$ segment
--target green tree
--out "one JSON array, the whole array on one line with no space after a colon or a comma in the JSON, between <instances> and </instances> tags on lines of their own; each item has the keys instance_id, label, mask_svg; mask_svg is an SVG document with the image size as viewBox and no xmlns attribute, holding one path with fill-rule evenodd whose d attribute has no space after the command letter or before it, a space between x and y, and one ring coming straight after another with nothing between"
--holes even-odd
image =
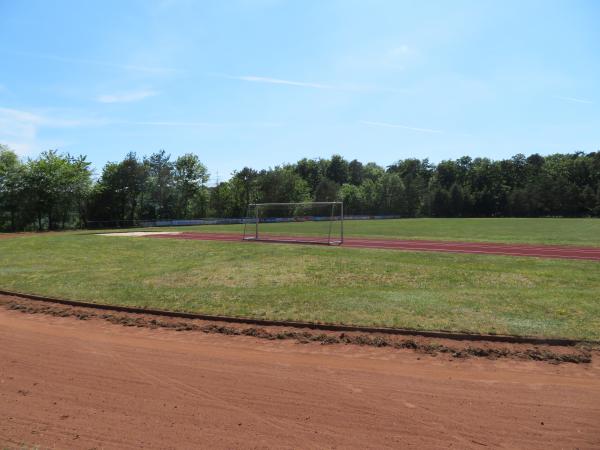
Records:
<instances>
[{"instance_id":1,"label":"green tree","mask_svg":"<svg viewBox=\"0 0 600 450\"><path fill-rule=\"evenodd\" d=\"M364 167L362 163L355 159L350 162L348 166L349 170L349 182L353 185L358 186L363 183L364 175Z\"/></svg>"},{"instance_id":2,"label":"green tree","mask_svg":"<svg viewBox=\"0 0 600 450\"><path fill-rule=\"evenodd\" d=\"M362 197L362 192L360 187L356 185L347 183L341 186L339 194L340 198L344 203L344 209L346 214L363 214L364 200Z\"/></svg>"},{"instance_id":3,"label":"green tree","mask_svg":"<svg viewBox=\"0 0 600 450\"><path fill-rule=\"evenodd\" d=\"M323 178L320 182L315 191L314 197L315 201L334 201L338 200L338 193L340 186L335 182L327 178Z\"/></svg>"},{"instance_id":4,"label":"green tree","mask_svg":"<svg viewBox=\"0 0 600 450\"><path fill-rule=\"evenodd\" d=\"M208 170L205 165L201 163L197 155L189 153L181 156L175 160L173 177L177 200L176 199L175 213L177 218L190 218L194 215L193 201L199 191L203 189L205 184L209 178Z\"/></svg>"},{"instance_id":5,"label":"green tree","mask_svg":"<svg viewBox=\"0 0 600 450\"><path fill-rule=\"evenodd\" d=\"M330 180L340 185L347 182L349 178L349 165L347 161L341 156L336 154L332 156L332 157L326 171L326 177Z\"/></svg>"},{"instance_id":6,"label":"green tree","mask_svg":"<svg viewBox=\"0 0 600 450\"><path fill-rule=\"evenodd\" d=\"M165 150L160 150L143 161L148 166L149 207L147 210L155 219L168 218L172 218L175 209L174 200L174 164L170 159L170 155L166 154Z\"/></svg>"},{"instance_id":7,"label":"green tree","mask_svg":"<svg viewBox=\"0 0 600 450\"><path fill-rule=\"evenodd\" d=\"M365 181L369 180L373 182L378 182L384 174L385 172L384 168L380 166L373 162L369 162L364 166L363 175Z\"/></svg>"},{"instance_id":8,"label":"green tree","mask_svg":"<svg viewBox=\"0 0 600 450\"><path fill-rule=\"evenodd\" d=\"M230 182L222 182L210 190L210 214L215 217L219 218L232 217L232 212L233 202Z\"/></svg>"},{"instance_id":9,"label":"green tree","mask_svg":"<svg viewBox=\"0 0 600 450\"><path fill-rule=\"evenodd\" d=\"M429 184L430 180L433 175L433 170L427 159L422 160L412 159L400 160L388 167L388 171L392 173L397 173L401 178L404 184L406 193L406 214L411 217L421 214L427 215L429 212L425 205L429 203Z\"/></svg>"},{"instance_id":10,"label":"green tree","mask_svg":"<svg viewBox=\"0 0 600 450\"><path fill-rule=\"evenodd\" d=\"M590 186L586 185L581 195L582 199L582 207L584 211L588 213L593 214L596 204L596 193L594 189Z\"/></svg>"},{"instance_id":11,"label":"green tree","mask_svg":"<svg viewBox=\"0 0 600 450\"><path fill-rule=\"evenodd\" d=\"M257 186L258 172L245 166L240 172L234 172L231 182L235 206L235 210L234 214L237 216L241 216L245 215L249 204L254 202L257 197Z\"/></svg>"},{"instance_id":12,"label":"green tree","mask_svg":"<svg viewBox=\"0 0 600 450\"><path fill-rule=\"evenodd\" d=\"M592 214L596 216L600 217L600 183L596 191L596 202L595 206L592 210Z\"/></svg>"},{"instance_id":13,"label":"green tree","mask_svg":"<svg viewBox=\"0 0 600 450\"><path fill-rule=\"evenodd\" d=\"M295 166L294 171L306 182L309 187L311 195L313 194L321 180L326 176L325 171L329 163L325 160L317 160L304 158L297 162Z\"/></svg>"},{"instance_id":14,"label":"green tree","mask_svg":"<svg viewBox=\"0 0 600 450\"><path fill-rule=\"evenodd\" d=\"M91 185L91 174L89 169L90 163L86 162L84 157L74 158L67 154L62 156L55 150L43 152L36 160L28 160L23 178L24 184L24 191L29 201L29 205L37 218L39 231L43 228L43 221L47 220L47 229L56 229L59 222L65 227L66 222L70 219L70 214L76 212L78 216L82 213L82 205Z\"/></svg>"},{"instance_id":15,"label":"green tree","mask_svg":"<svg viewBox=\"0 0 600 450\"><path fill-rule=\"evenodd\" d=\"M310 189L308 183L294 171L293 167L287 166L260 171L257 180L258 202L300 202L310 200Z\"/></svg>"},{"instance_id":16,"label":"green tree","mask_svg":"<svg viewBox=\"0 0 600 450\"><path fill-rule=\"evenodd\" d=\"M464 201L464 195L462 187L458 183L453 183L449 191L449 214L453 217L459 217L463 215Z\"/></svg>"},{"instance_id":17,"label":"green tree","mask_svg":"<svg viewBox=\"0 0 600 450\"><path fill-rule=\"evenodd\" d=\"M18 225L19 214L23 201L22 197L24 168L16 153L11 150L7 147L0 144L0 230L6 229L2 213L6 212L8 216L9 229L16 232Z\"/></svg>"},{"instance_id":18,"label":"green tree","mask_svg":"<svg viewBox=\"0 0 600 450\"><path fill-rule=\"evenodd\" d=\"M407 204L406 199L406 190L401 178L397 173L384 173L378 186L381 189L380 194L379 207L377 212L385 214L406 214L406 208Z\"/></svg>"},{"instance_id":19,"label":"green tree","mask_svg":"<svg viewBox=\"0 0 600 450\"><path fill-rule=\"evenodd\" d=\"M149 165L138 158L134 152L129 152L123 161L117 163L111 162L106 164L98 181L91 192L89 206L89 217L95 221L101 221L112 220L117 225L125 221L129 223L144 216L144 208L150 196L148 192Z\"/></svg>"},{"instance_id":20,"label":"green tree","mask_svg":"<svg viewBox=\"0 0 600 450\"><path fill-rule=\"evenodd\" d=\"M360 197L363 201L363 213L368 214L376 214L379 212L381 200L381 191L382 193L381 183L380 179L374 181L368 177L363 183L360 187Z\"/></svg>"},{"instance_id":21,"label":"green tree","mask_svg":"<svg viewBox=\"0 0 600 450\"><path fill-rule=\"evenodd\" d=\"M449 193L447 190L440 187L433 188L431 195L431 215L435 217L449 217L450 197Z\"/></svg>"},{"instance_id":22,"label":"green tree","mask_svg":"<svg viewBox=\"0 0 600 450\"><path fill-rule=\"evenodd\" d=\"M77 157L69 157L69 165L67 166L66 183L67 188L63 194L64 203L62 221L62 228L64 229L68 219L69 208L77 213L77 226L86 226L88 199L92 190L91 169L91 163L86 160L86 156L81 155Z\"/></svg>"}]
</instances>

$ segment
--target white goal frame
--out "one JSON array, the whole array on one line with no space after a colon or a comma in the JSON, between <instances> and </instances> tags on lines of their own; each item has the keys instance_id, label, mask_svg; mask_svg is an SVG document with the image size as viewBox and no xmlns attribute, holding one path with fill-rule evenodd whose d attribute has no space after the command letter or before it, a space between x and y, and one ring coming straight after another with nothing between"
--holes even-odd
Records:
<instances>
[{"instance_id":1,"label":"white goal frame","mask_svg":"<svg viewBox=\"0 0 600 450\"><path fill-rule=\"evenodd\" d=\"M268 203L252 203L248 205L247 213L244 222L243 240L248 241L282 242L289 243L319 244L328 245L341 245L344 240L344 211L343 202L339 201L332 202L292 202L284 203L280 202ZM323 221L329 223L326 239L311 238L306 236L289 237L289 236L280 238L275 235L265 235L261 233L260 226L261 223L276 223L280 220L275 220L261 221L260 210L269 207L309 207L313 205L318 206L330 206L329 213L327 216L318 216L312 221ZM339 221L339 236L332 236L333 226L335 221ZM295 222L294 218L286 218L280 222ZM251 209L254 209L254 215L250 215ZM336 213L339 207L339 214Z\"/></svg>"}]
</instances>

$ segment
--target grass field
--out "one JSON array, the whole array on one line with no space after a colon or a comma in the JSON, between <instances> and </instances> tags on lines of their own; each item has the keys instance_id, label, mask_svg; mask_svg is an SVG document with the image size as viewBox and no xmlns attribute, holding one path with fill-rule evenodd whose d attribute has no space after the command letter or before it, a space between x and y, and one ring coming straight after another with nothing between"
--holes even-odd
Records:
<instances>
[{"instance_id":1,"label":"grass field","mask_svg":"<svg viewBox=\"0 0 600 450\"><path fill-rule=\"evenodd\" d=\"M0 288L96 302L208 313L335 323L393 326L432 330L445 330L560 337L600 340L600 263L592 261L550 260L478 255L401 252L397 251L251 243L212 242L122 237L117 238L75 233L55 233L0 240ZM553 241L592 245L600 243L592 231L600 221L549 221L540 221L542 230L552 229ZM481 221L461 225L453 221L454 228L439 224L439 239L458 239L466 228L477 228ZM392 220L381 223L360 222L369 232L380 226L372 235L389 236ZM512 221L506 229L487 238L504 241L519 231ZM521 235L526 242L544 235L545 231L533 230L530 220ZM418 237L432 238L434 226ZM561 230L578 230L561 239ZM475 229L480 237L491 229ZM493 222L497 228L503 222Z\"/></svg>"},{"instance_id":2,"label":"grass field","mask_svg":"<svg viewBox=\"0 0 600 450\"><path fill-rule=\"evenodd\" d=\"M453 219L424 219L354 220L345 221L344 228L346 236L409 239L469 241L490 242L573 245L590 246L600 246L600 219L563 219L545 218L541 219L515 218ZM326 224L317 222L301 222L295 223L261 224L261 230L265 232L285 234L313 235L325 233ZM168 229L190 231L242 233L243 225L228 225L214 226L210 225L170 228L160 228L160 230Z\"/></svg>"}]
</instances>

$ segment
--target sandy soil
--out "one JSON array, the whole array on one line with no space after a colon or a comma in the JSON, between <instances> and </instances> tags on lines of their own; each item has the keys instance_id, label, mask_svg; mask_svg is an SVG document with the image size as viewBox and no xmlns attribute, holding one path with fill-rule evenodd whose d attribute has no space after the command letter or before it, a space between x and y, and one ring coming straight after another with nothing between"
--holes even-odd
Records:
<instances>
[{"instance_id":1,"label":"sandy soil","mask_svg":"<svg viewBox=\"0 0 600 450\"><path fill-rule=\"evenodd\" d=\"M2 306L0 310L0 443L4 446L37 445L43 448L372 448L397 447L434 448L600 448L600 366L596 357L588 364L561 364L503 359L435 357L405 349L351 345L324 345L314 342L301 344L293 340L271 340L198 331L178 332L168 328L124 327L98 317L79 320L76 316L60 317L47 314L28 314Z\"/></svg>"},{"instance_id":2,"label":"sandy soil","mask_svg":"<svg viewBox=\"0 0 600 450\"><path fill-rule=\"evenodd\" d=\"M96 234L100 236L119 237L141 237L146 236L169 235L177 235L181 233L179 232L142 232L136 231L138 232L122 232L100 233Z\"/></svg>"},{"instance_id":3,"label":"sandy soil","mask_svg":"<svg viewBox=\"0 0 600 450\"><path fill-rule=\"evenodd\" d=\"M457 253L480 254L550 258L577 259L600 261L600 247L555 246L545 245L515 244L468 242L432 241L424 240L412 240L364 238L344 238L343 247L380 249L411 251L423 251ZM148 235L148 237L199 240L240 241L241 237L237 234L229 233L216 233L182 232L176 235ZM272 235L263 233L263 239L269 239L273 242L286 242L292 243L300 237ZM310 236L302 239L311 240Z\"/></svg>"}]
</instances>

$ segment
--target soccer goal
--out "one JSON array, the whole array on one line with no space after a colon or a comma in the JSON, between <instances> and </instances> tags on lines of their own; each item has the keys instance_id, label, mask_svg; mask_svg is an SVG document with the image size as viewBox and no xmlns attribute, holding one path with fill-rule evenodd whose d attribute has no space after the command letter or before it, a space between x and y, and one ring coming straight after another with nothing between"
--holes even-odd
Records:
<instances>
[{"instance_id":1,"label":"soccer goal","mask_svg":"<svg viewBox=\"0 0 600 450\"><path fill-rule=\"evenodd\" d=\"M344 233L343 229L344 221L343 202L303 202L301 203L256 203L248 205L248 212L244 224L243 240L282 242L339 245L343 243Z\"/></svg>"}]
</instances>

